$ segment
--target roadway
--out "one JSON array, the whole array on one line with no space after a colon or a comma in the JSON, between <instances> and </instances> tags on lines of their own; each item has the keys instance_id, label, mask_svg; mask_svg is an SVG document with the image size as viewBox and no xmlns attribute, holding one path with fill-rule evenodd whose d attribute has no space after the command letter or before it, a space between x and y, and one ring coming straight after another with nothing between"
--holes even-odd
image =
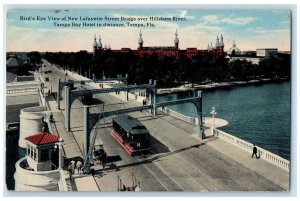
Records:
<instances>
[{"instance_id":1,"label":"roadway","mask_svg":"<svg viewBox=\"0 0 300 201\"><path fill-rule=\"evenodd\" d=\"M150 130L151 138L151 154L146 156L134 157L129 156L114 139L111 135L111 118L105 118L101 123L99 127L97 139L102 141L108 156L120 159L103 167L96 162L94 168L96 171L94 178L98 186L101 191L117 191L117 178L120 177L125 186L132 186L132 172L140 183L142 191L181 191L198 192L231 191L284 191L288 189L288 185L281 185L272 173L267 173L270 167L277 174L282 174L285 180L288 174L262 160L250 160L250 156L243 151L239 151L239 158L234 157L235 152L230 144L216 138L211 138L201 142L197 137L196 128L192 125L184 122L164 114L160 114L154 118L147 112L136 112L130 114L137 118ZM76 142L72 146L78 146L82 153L83 148L83 107L80 101L76 100L72 105L71 114L71 130L68 134L73 135ZM132 101L126 103L113 94L98 94L93 97L99 99L105 103L105 110L119 109L140 104ZM57 77L64 78L65 74L45 61L46 66L45 69L53 71L49 74L49 80L48 85L52 85L52 91L57 91ZM95 113L101 111L101 107L90 110ZM57 124L57 126L62 128L63 124ZM64 108L63 100L60 105Z\"/></svg>"}]
</instances>

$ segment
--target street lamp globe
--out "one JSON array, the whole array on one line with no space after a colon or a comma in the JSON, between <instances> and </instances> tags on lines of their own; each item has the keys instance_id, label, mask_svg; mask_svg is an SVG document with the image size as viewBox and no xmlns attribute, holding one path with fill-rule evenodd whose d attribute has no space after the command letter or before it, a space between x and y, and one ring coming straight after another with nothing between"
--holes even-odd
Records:
<instances>
[{"instance_id":1,"label":"street lamp globe","mask_svg":"<svg viewBox=\"0 0 300 201\"><path fill-rule=\"evenodd\" d=\"M217 113L215 107L212 107L212 109L210 113L212 115L212 119L211 132L212 137L214 134L214 124L215 126L214 118Z\"/></svg>"},{"instance_id":2,"label":"street lamp globe","mask_svg":"<svg viewBox=\"0 0 300 201\"><path fill-rule=\"evenodd\" d=\"M212 109L210 113L212 116L213 114L213 119L214 117L217 113L215 107L212 107Z\"/></svg>"}]
</instances>

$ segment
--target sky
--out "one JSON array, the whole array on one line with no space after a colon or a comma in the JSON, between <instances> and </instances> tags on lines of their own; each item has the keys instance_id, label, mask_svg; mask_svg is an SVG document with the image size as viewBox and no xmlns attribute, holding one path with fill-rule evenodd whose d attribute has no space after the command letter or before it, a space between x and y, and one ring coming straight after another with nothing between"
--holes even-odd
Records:
<instances>
[{"instance_id":1,"label":"sky","mask_svg":"<svg viewBox=\"0 0 300 201\"><path fill-rule=\"evenodd\" d=\"M138 45L139 33L141 30L144 43L144 46L173 46L176 29L178 33L179 43L179 49L185 49L189 47L195 47L199 49L206 49L207 45L211 43L215 45L217 36L223 36L225 45L224 50L227 51L232 45L234 40L239 49L243 51L250 50L255 50L258 48L277 48L281 51L290 51L291 41L291 15L289 10L176 10L77 10L16 10L12 9L7 11L6 20L6 51L61 51L66 52L84 50L91 51L95 33L98 41L99 34L103 45L110 45L112 49L119 49L125 47L133 49L137 49ZM124 23L125 27L82 27L83 22L89 23L92 21L76 20L61 20L65 17L69 18L97 18L96 23L100 24L107 23ZM121 17L146 18L148 22L131 21L120 21ZM149 21L150 16L155 17L171 18L171 21ZM72 21L81 25L81 27L69 26L54 26L54 22L72 25ZM141 23L146 27L129 27L127 22L132 24ZM186 21L174 21L172 17L184 18ZM114 21L105 20L105 17L112 18L117 18L120 20ZM154 27L146 26L147 22L154 24ZM50 20L51 17L59 18L59 20Z\"/></svg>"}]
</instances>

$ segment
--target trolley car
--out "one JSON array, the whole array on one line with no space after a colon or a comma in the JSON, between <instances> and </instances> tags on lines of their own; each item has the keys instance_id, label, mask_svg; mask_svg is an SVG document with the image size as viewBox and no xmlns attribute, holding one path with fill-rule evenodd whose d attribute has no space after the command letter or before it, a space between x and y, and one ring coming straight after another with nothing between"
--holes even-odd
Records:
<instances>
[{"instance_id":1,"label":"trolley car","mask_svg":"<svg viewBox=\"0 0 300 201\"><path fill-rule=\"evenodd\" d=\"M112 135L121 146L125 149L128 154L132 156L138 154L142 154L149 151L149 132L145 126L136 119L128 115L120 115L113 118L113 128Z\"/></svg>"}]
</instances>

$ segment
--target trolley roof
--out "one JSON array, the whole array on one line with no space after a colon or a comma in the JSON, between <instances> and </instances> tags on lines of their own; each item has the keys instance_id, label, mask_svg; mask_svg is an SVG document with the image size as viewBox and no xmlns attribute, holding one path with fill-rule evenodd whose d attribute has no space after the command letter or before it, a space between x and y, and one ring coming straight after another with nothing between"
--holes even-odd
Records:
<instances>
[{"instance_id":1,"label":"trolley roof","mask_svg":"<svg viewBox=\"0 0 300 201\"><path fill-rule=\"evenodd\" d=\"M124 130L128 131L132 134L135 135L144 134L148 134L149 132L147 128L135 118L132 117L128 115L119 115L114 118L114 121L121 126Z\"/></svg>"}]
</instances>

